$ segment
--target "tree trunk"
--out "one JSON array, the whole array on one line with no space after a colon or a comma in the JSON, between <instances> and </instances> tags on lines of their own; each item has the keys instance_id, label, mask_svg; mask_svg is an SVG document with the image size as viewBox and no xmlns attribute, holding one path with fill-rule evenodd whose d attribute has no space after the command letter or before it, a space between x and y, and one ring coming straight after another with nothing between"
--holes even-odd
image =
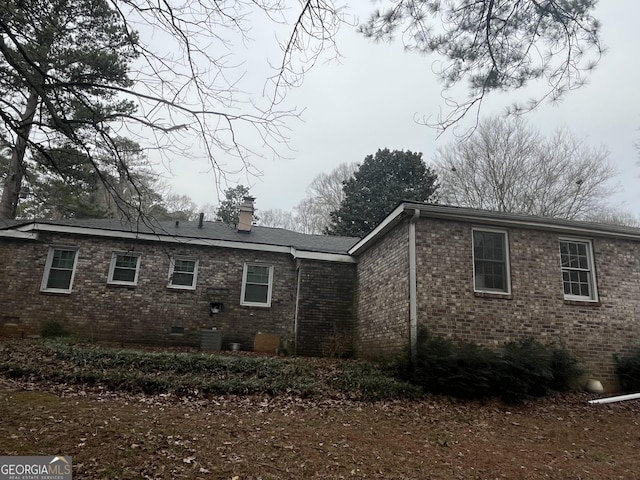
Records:
<instances>
[{"instance_id":1,"label":"tree trunk","mask_svg":"<svg viewBox=\"0 0 640 480\"><path fill-rule=\"evenodd\" d=\"M37 108L39 97L37 93L32 92L27 101L24 114L22 115L20 127L18 128L16 142L12 154L9 165L0 202L0 219L15 219L17 211L17 207L24 173L24 158L34 116Z\"/></svg>"}]
</instances>

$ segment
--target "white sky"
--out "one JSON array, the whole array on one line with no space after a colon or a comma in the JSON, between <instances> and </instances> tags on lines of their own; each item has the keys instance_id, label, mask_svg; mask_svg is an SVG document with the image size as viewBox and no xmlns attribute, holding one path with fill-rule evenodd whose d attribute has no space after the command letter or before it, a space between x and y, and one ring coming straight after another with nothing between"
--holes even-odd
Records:
<instances>
[{"instance_id":1,"label":"white sky","mask_svg":"<svg viewBox=\"0 0 640 480\"><path fill-rule=\"evenodd\" d=\"M404 52L401 43L375 44L357 33L346 25L338 35L337 44L342 57L340 62L319 63L308 73L302 86L289 93L286 105L304 110L300 121L291 118L289 137L292 151L284 152L288 159L255 159L255 166L264 173L259 177L248 177L242 173L230 179L251 187L258 210L278 209L291 210L305 195L306 187L318 173L328 172L342 162L359 162L380 148L411 150L423 153L423 158L429 163L438 147L452 141L452 135L446 134L437 139L437 131L419 124L414 120L433 115L445 106L441 96L441 89L430 69L435 57ZM634 141L640 140L640 63L637 53L640 42L640 3L621 0L605 0L595 11L602 24L602 39L608 51L584 88L569 93L560 105L544 105L525 117L532 125L547 133L565 125L576 136L593 146L604 145L610 150L610 159L619 172L620 192L614 196L614 204L640 216L640 178ZM189 195L198 205L217 204L215 180L206 163L187 159L173 159L171 166L171 185L175 193ZM265 74L253 75L253 65L265 62L264 42L259 39L247 51L247 79L256 81L255 94L260 97ZM532 93L490 98L483 106L482 115L500 114L515 99L526 100ZM363 18L372 7L369 2L360 2L357 13ZM275 49L272 60L278 60Z\"/></svg>"}]
</instances>

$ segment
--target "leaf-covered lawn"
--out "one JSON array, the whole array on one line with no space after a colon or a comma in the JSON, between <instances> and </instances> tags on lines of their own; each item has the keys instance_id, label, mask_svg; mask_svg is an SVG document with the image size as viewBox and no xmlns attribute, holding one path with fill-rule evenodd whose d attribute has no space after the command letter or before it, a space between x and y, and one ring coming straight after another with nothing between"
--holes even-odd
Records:
<instances>
[{"instance_id":1,"label":"leaf-covered lawn","mask_svg":"<svg viewBox=\"0 0 640 480\"><path fill-rule=\"evenodd\" d=\"M99 384L88 385L24 376L10 379L6 370L0 374L0 451L4 455L66 454L74 456L74 478L304 479L308 478L507 479L551 478L556 479L633 479L639 477L640 401L596 406L586 403L592 396L581 393L558 395L516 406L495 401L457 402L440 396L416 400L358 401L332 391L305 397L291 393L236 395L162 393L148 394L112 389ZM314 378L333 378L341 368L338 361L317 360ZM11 354L2 351L4 361L41 352L39 344L24 344ZM43 364L62 368L69 359L41 358Z\"/></svg>"}]
</instances>

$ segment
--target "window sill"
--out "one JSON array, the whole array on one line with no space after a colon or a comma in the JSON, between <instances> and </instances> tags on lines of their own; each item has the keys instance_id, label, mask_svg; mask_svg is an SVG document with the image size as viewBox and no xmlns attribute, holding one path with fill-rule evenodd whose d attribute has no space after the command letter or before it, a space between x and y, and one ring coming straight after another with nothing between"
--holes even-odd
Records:
<instances>
[{"instance_id":1,"label":"window sill","mask_svg":"<svg viewBox=\"0 0 640 480\"><path fill-rule=\"evenodd\" d=\"M193 291L197 290L195 286L189 286L171 285L167 285L167 288L171 290L178 291Z\"/></svg>"},{"instance_id":2,"label":"window sill","mask_svg":"<svg viewBox=\"0 0 640 480\"><path fill-rule=\"evenodd\" d=\"M511 300L513 296L509 293L487 292L481 292L475 291L473 296L480 298L500 299L507 300Z\"/></svg>"},{"instance_id":3,"label":"window sill","mask_svg":"<svg viewBox=\"0 0 640 480\"><path fill-rule=\"evenodd\" d=\"M130 283L120 283L108 282L107 285L108 287L123 288L131 289L132 290L136 288L138 284Z\"/></svg>"},{"instance_id":4,"label":"window sill","mask_svg":"<svg viewBox=\"0 0 640 480\"><path fill-rule=\"evenodd\" d=\"M250 308L256 308L260 309L269 308L271 307L271 304L262 304L246 303L243 303L239 304L243 307Z\"/></svg>"},{"instance_id":5,"label":"window sill","mask_svg":"<svg viewBox=\"0 0 640 480\"><path fill-rule=\"evenodd\" d=\"M564 304L567 305L571 305L585 307L601 307L602 303L598 300L594 301L595 300L584 300L568 299L564 299Z\"/></svg>"},{"instance_id":6,"label":"window sill","mask_svg":"<svg viewBox=\"0 0 640 480\"><path fill-rule=\"evenodd\" d=\"M57 295L61 294L63 295L67 295L71 294L73 290L67 290L47 289L43 289L39 292L43 294Z\"/></svg>"}]
</instances>

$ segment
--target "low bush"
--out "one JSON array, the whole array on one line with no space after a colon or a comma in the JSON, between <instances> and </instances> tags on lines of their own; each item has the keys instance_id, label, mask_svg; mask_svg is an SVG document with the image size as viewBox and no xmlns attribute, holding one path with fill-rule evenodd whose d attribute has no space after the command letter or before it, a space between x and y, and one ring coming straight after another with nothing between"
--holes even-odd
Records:
<instances>
[{"instance_id":1,"label":"low bush","mask_svg":"<svg viewBox=\"0 0 640 480\"><path fill-rule=\"evenodd\" d=\"M84 385L134 393L157 394L169 393L182 396L203 395L290 395L298 397L323 396L367 401L397 398L414 398L422 394L422 390L414 385L399 380L379 366L365 362L338 360L327 361L318 359L221 355L196 353L153 352L130 349L117 349L77 343L57 339L32 344L25 350L27 342L17 343L10 348L0 349L0 375L39 381Z\"/></svg>"},{"instance_id":2,"label":"low bush","mask_svg":"<svg viewBox=\"0 0 640 480\"><path fill-rule=\"evenodd\" d=\"M422 334L419 339L417 360L413 366L405 369L405 378L423 387L426 392L449 395L459 398L477 399L496 396L511 402L517 402L525 399L544 395L552 391L564 391L569 389L577 380L582 373L575 358L563 348L553 344L547 345L530 338L504 345L501 350L495 351L470 342L458 342L440 337L432 337Z\"/></svg>"},{"instance_id":3,"label":"low bush","mask_svg":"<svg viewBox=\"0 0 640 480\"><path fill-rule=\"evenodd\" d=\"M418 357L412 375L412 380L423 387L429 393L449 395L460 398L479 398L492 395L493 385L493 372L497 358L495 353L488 349L469 342L459 343L442 337L424 338L419 344Z\"/></svg>"},{"instance_id":4,"label":"low bush","mask_svg":"<svg viewBox=\"0 0 640 480\"><path fill-rule=\"evenodd\" d=\"M41 335L44 338L49 338L64 337L69 336L69 333L63 325L56 321L49 321L42 324Z\"/></svg>"},{"instance_id":5,"label":"low bush","mask_svg":"<svg viewBox=\"0 0 640 480\"><path fill-rule=\"evenodd\" d=\"M628 354L623 356L619 355L614 355L615 369L616 375L617 375L620 387L623 392L636 392L640 391L640 347L636 347L633 351Z\"/></svg>"},{"instance_id":6,"label":"low bush","mask_svg":"<svg viewBox=\"0 0 640 480\"><path fill-rule=\"evenodd\" d=\"M348 396L368 401L382 400L394 398L417 398L422 396L422 390L417 386L397 378L380 366L366 361L349 361L341 363L340 368L332 379L331 384L335 389Z\"/></svg>"}]
</instances>

